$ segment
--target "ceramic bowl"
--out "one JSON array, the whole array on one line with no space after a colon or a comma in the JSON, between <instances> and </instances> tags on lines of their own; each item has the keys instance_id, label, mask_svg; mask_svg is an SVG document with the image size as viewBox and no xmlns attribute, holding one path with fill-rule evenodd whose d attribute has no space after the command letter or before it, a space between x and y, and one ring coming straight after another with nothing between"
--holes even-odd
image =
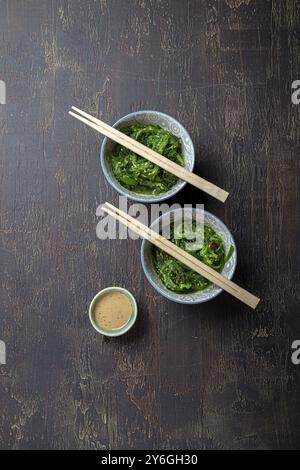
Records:
<instances>
[{"instance_id":1,"label":"ceramic bowl","mask_svg":"<svg viewBox=\"0 0 300 470\"><path fill-rule=\"evenodd\" d=\"M143 270L148 280L156 290L161 295L172 301L183 304L198 304L209 301L218 295L224 290L215 285L211 285L207 289L193 293L181 294L173 292L166 288L159 278L154 266L152 258L153 245L148 240L143 240L141 248L141 259ZM237 260L237 249L232 235L229 230L221 220L214 215L206 211L199 209L176 209L165 213L153 222L151 228L158 231L161 223L161 228L165 227L174 221L177 211L185 211L184 218L190 220L196 216L196 211L201 211L204 216L204 221L215 230L217 234L221 236L224 242L226 254L232 244L234 248L233 255L223 268L222 274L230 280L233 276L236 268Z\"/></svg>"},{"instance_id":2,"label":"ceramic bowl","mask_svg":"<svg viewBox=\"0 0 300 470\"><path fill-rule=\"evenodd\" d=\"M135 323L137 316L137 306L136 301L133 295L127 290L121 287L109 287L102 290L95 296L91 302L89 309L89 317L92 325L97 332L105 336L114 337L122 335L129 331ZM114 330L106 330L99 327L95 320L95 306L98 300L104 295L111 292L119 292L127 295L131 302L132 306L132 314L130 320L121 328Z\"/></svg>"},{"instance_id":3,"label":"ceramic bowl","mask_svg":"<svg viewBox=\"0 0 300 470\"><path fill-rule=\"evenodd\" d=\"M155 111L145 110L128 114L117 121L113 126L118 129L136 124L151 124L158 125L180 138L182 145L182 152L184 157L186 170L193 171L195 159L194 148L191 138L186 130L177 120L170 116L161 112ZM130 199L138 202L151 203L163 201L175 195L185 186L186 182L179 181L168 191L155 196L149 195L144 195L136 193L127 189L118 182L112 171L110 158L116 143L105 137L101 146L100 160L102 169L107 180L114 189L122 195L126 196Z\"/></svg>"}]
</instances>

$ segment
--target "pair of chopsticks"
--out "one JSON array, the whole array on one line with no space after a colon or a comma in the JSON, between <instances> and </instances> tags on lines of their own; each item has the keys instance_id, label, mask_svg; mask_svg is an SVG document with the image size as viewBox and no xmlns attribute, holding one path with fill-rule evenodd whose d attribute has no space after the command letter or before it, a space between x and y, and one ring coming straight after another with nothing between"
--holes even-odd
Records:
<instances>
[{"instance_id":1,"label":"pair of chopsticks","mask_svg":"<svg viewBox=\"0 0 300 470\"><path fill-rule=\"evenodd\" d=\"M184 264L189 268L200 274L213 283L252 308L255 309L260 300L260 299L228 279L199 260L174 244L159 234L121 210L107 202L102 206L102 210L114 218L140 236L148 240L153 244L164 251L168 254Z\"/></svg>"},{"instance_id":2,"label":"pair of chopsticks","mask_svg":"<svg viewBox=\"0 0 300 470\"><path fill-rule=\"evenodd\" d=\"M126 135L113 127L77 108L72 106L73 111L69 111L69 114L114 141L129 149L160 167L208 194L222 202L224 202L228 196L230 194L224 190L191 172L172 161Z\"/></svg>"}]
</instances>

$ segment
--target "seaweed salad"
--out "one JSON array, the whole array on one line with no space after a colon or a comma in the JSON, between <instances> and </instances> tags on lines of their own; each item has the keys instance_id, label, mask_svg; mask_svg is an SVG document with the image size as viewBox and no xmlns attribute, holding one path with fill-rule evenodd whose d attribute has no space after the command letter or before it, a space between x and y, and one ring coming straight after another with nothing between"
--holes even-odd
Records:
<instances>
[{"instance_id":1,"label":"seaweed salad","mask_svg":"<svg viewBox=\"0 0 300 470\"><path fill-rule=\"evenodd\" d=\"M204 233L202 244L191 243L191 232L194 232L196 238L197 227L195 221L192 222L182 222L175 227L173 222L170 229L170 241L194 256L207 265L219 272L221 272L225 264L232 255L234 248L231 246L226 256L223 240L215 231L212 227L204 224ZM162 282L169 290L179 293L190 293L203 290L209 287L212 283L196 272L190 269L174 258L158 248L154 246L153 251L153 258L154 266L159 277Z\"/></svg>"},{"instance_id":2,"label":"seaweed salad","mask_svg":"<svg viewBox=\"0 0 300 470\"><path fill-rule=\"evenodd\" d=\"M136 193L154 195L158 195L171 189L177 182L178 178L174 175L147 160L121 145L117 145L111 157L112 170L115 177L122 186ZM181 143L179 138L167 131L156 125L133 125L120 130L125 134L181 166L184 166L184 158L182 154Z\"/></svg>"}]
</instances>

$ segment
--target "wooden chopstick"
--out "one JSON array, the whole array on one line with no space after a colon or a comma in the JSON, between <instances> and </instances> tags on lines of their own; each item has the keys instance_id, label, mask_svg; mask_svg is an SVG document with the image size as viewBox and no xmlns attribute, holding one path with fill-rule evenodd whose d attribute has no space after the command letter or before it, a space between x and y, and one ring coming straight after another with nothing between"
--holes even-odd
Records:
<instances>
[{"instance_id":1,"label":"wooden chopstick","mask_svg":"<svg viewBox=\"0 0 300 470\"><path fill-rule=\"evenodd\" d=\"M116 129L100 120L77 108L72 105L72 109L76 112L69 111L69 114L101 133L112 140L128 148L139 155L143 157L167 171L172 173L179 178L202 190L222 202L225 202L229 194L228 192L224 190L182 167L174 162L159 154L137 141L133 139Z\"/></svg>"},{"instance_id":2,"label":"wooden chopstick","mask_svg":"<svg viewBox=\"0 0 300 470\"><path fill-rule=\"evenodd\" d=\"M152 243L187 266L203 276L229 293L252 308L255 309L260 300L260 299L239 286L188 253L181 249L171 242L163 237L159 234L130 216L126 213L106 202L102 207L104 211L144 238L148 239Z\"/></svg>"},{"instance_id":3,"label":"wooden chopstick","mask_svg":"<svg viewBox=\"0 0 300 470\"><path fill-rule=\"evenodd\" d=\"M240 287L200 261L198 260L179 248L175 245L147 227L139 223L135 224L131 221L134 220L129 215L118 210L119 214L116 213L116 210L112 211L104 206L103 210L118 220L129 228L148 240L166 252L180 261L187 266L205 277L209 280L225 290L229 293L248 305L253 308L257 306L259 299ZM128 218L124 217L125 214Z\"/></svg>"},{"instance_id":4,"label":"wooden chopstick","mask_svg":"<svg viewBox=\"0 0 300 470\"><path fill-rule=\"evenodd\" d=\"M125 212L119 209L111 204L106 202L102 208L106 206L112 211L118 214L119 216L124 218L134 225L140 230L144 231L150 238L157 239L166 244L169 248L173 250L179 248L167 239L161 236L160 234L141 223L136 219L135 219ZM214 277L216 276L217 272L204 263L198 260L202 266L202 270ZM195 264L197 263L197 259L184 250L179 250L183 253L180 254L187 259L190 263ZM228 279L224 277L224 282L228 281Z\"/></svg>"},{"instance_id":5,"label":"wooden chopstick","mask_svg":"<svg viewBox=\"0 0 300 470\"><path fill-rule=\"evenodd\" d=\"M254 296L220 274L202 262L178 247L168 240L130 216L124 212L108 203L105 203L107 207L112 209L113 213L119 213L119 216L124 218L131 224L135 225L141 234L141 230L147 238L155 244L155 240L160 240L164 244L172 251L167 253L178 259L189 267L203 275L211 281L228 291L233 295L238 294L243 292L243 296L251 296L250 300L253 304ZM223 283L227 284L228 289L227 289L219 284L220 278ZM178 249L181 255L179 259L177 255ZM199 263L201 266L201 271L199 271ZM184 258L189 262L185 263ZM161 248L166 251L166 248ZM260 299L255 298L256 300Z\"/></svg>"}]
</instances>

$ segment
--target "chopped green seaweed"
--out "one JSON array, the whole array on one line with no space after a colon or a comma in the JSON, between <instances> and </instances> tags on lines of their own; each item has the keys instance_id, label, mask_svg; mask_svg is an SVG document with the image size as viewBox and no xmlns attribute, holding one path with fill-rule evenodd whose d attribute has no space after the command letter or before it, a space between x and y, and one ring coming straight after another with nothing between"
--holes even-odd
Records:
<instances>
[{"instance_id":1,"label":"chopped green seaweed","mask_svg":"<svg viewBox=\"0 0 300 470\"><path fill-rule=\"evenodd\" d=\"M208 225L204 224L204 239L201 247L196 245L191 247L190 242L191 238L191 223L186 224L184 222L174 229L174 224L171 225L171 233L170 241L191 254L215 270L221 272L225 264L231 257L234 250L232 245L226 255L223 239ZM186 293L199 291L208 288L212 283L177 260L155 246L153 249L153 259L154 265L159 277L163 283L169 290L179 293ZM192 226L192 230L195 234L198 229L194 220Z\"/></svg>"},{"instance_id":2,"label":"chopped green seaweed","mask_svg":"<svg viewBox=\"0 0 300 470\"><path fill-rule=\"evenodd\" d=\"M112 169L114 175L121 185L134 192L142 194L158 195L171 189L177 183L178 179L176 176L164 170L158 166L120 145L117 145L114 152L111 157ZM180 139L169 132L156 125L134 125L129 127L121 129L123 133L136 140L160 154L178 164L184 167L184 158L182 154L181 143Z\"/></svg>"}]
</instances>

